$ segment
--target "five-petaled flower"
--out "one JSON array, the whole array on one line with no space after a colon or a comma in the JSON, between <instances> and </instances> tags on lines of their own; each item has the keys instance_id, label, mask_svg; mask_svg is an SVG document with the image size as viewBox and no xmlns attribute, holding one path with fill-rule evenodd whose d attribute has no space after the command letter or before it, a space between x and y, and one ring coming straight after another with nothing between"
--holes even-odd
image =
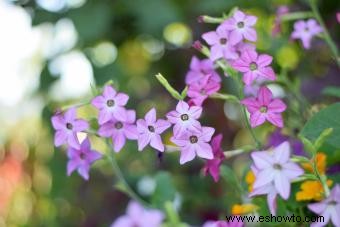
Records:
<instances>
[{"instance_id":1,"label":"five-petaled flower","mask_svg":"<svg viewBox=\"0 0 340 227\"><path fill-rule=\"evenodd\" d=\"M136 114L134 110L126 110L126 115L124 118L127 120L117 120L114 118L100 126L99 131L98 129L98 134L103 137L112 137L113 147L115 152L119 152L125 144L127 139L133 140L137 140L138 138L138 134L136 125L134 125L136 118Z\"/></svg>"},{"instance_id":2,"label":"five-petaled flower","mask_svg":"<svg viewBox=\"0 0 340 227\"><path fill-rule=\"evenodd\" d=\"M257 17L251 15L247 15L245 14L241 11L238 10L234 12L233 16L228 19L222 23L222 25L226 30L230 31L229 41L234 44L241 42L244 39L254 42L257 40L257 34L254 28L252 27L256 24L257 18Z\"/></svg>"},{"instance_id":3,"label":"five-petaled flower","mask_svg":"<svg viewBox=\"0 0 340 227\"><path fill-rule=\"evenodd\" d=\"M77 149L70 147L69 146L67 154L69 159L67 166L67 172L68 176L70 176L72 172L76 170L77 169L79 174L86 180L90 179L89 178L89 172L91 164L102 157L102 155L98 152L94 150L91 150L90 140L87 137L81 144L79 149Z\"/></svg>"},{"instance_id":4,"label":"five-petaled flower","mask_svg":"<svg viewBox=\"0 0 340 227\"><path fill-rule=\"evenodd\" d=\"M314 36L322 32L322 28L317 22L315 19L310 19L306 21L302 20L296 21L294 24L294 30L291 35L292 38L295 39L301 39L303 45L305 49L309 49L311 46L311 41Z\"/></svg>"},{"instance_id":5,"label":"five-petaled flower","mask_svg":"<svg viewBox=\"0 0 340 227\"><path fill-rule=\"evenodd\" d=\"M261 87L259 90L256 98L252 97L247 98L242 100L241 103L246 106L247 109L250 114L250 121L251 127L255 127L263 124L266 120L278 127L283 127L283 120L281 114L286 108L286 105L279 99L274 99L271 91L266 87Z\"/></svg>"},{"instance_id":6,"label":"five-petaled flower","mask_svg":"<svg viewBox=\"0 0 340 227\"><path fill-rule=\"evenodd\" d=\"M76 110L75 108L71 108L64 113L65 114L58 113L51 117L52 124L55 130L56 130L54 139L54 143L57 148L63 144L67 144L72 147L78 149L80 148L79 141L76 133L86 130L89 126L86 120L76 118Z\"/></svg>"},{"instance_id":7,"label":"five-petaled flower","mask_svg":"<svg viewBox=\"0 0 340 227\"><path fill-rule=\"evenodd\" d=\"M201 60L194 56L191 60L190 66L190 70L187 72L185 80L186 84L190 85L194 83L199 82L207 76L211 76L211 79L217 82L221 82L221 79L217 72L215 71L213 62L209 59L205 59Z\"/></svg>"},{"instance_id":8,"label":"five-petaled flower","mask_svg":"<svg viewBox=\"0 0 340 227\"><path fill-rule=\"evenodd\" d=\"M201 127L200 130L196 131L188 131L185 133L177 137L174 135L170 140L178 146L180 147L181 156L180 157L180 164L183 164L194 159L196 155L203 158L208 159L213 159L214 157L213 153L212 148L209 143L213 134L214 134L215 130L214 128L210 127Z\"/></svg>"},{"instance_id":9,"label":"five-petaled flower","mask_svg":"<svg viewBox=\"0 0 340 227\"><path fill-rule=\"evenodd\" d=\"M246 49L241 55L240 58L236 59L232 64L232 67L237 70L243 73L243 82L247 85L249 85L255 80L259 77L263 77L267 80L271 80L272 81L276 79L275 73L271 67L269 66L271 63L273 58L267 54L263 54L259 55L256 51L250 49Z\"/></svg>"},{"instance_id":10,"label":"five-petaled flower","mask_svg":"<svg viewBox=\"0 0 340 227\"><path fill-rule=\"evenodd\" d=\"M175 135L179 135L184 133L188 130L193 130L191 131L199 130L201 126L197 119L199 118L202 112L202 107L197 106L193 106L189 107L189 105L184 101L179 101L176 107L176 110L172 111L167 114L167 118L169 122L175 124L173 129Z\"/></svg>"},{"instance_id":11,"label":"five-petaled flower","mask_svg":"<svg viewBox=\"0 0 340 227\"><path fill-rule=\"evenodd\" d=\"M123 121L126 120L126 115L124 106L127 104L129 97L127 94L123 93L119 93L109 85L106 85L103 90L103 94L94 98L91 103L94 106L99 110L98 122L99 124L103 124L109 121L113 118Z\"/></svg>"},{"instance_id":12,"label":"five-petaled flower","mask_svg":"<svg viewBox=\"0 0 340 227\"><path fill-rule=\"evenodd\" d=\"M137 120L137 129L139 134L138 137L138 150L140 151L144 149L147 144L150 144L150 146L162 152L164 151L164 145L161 138L160 134L162 133L171 126L171 123L165 120L161 119L156 120L156 111L153 107L145 116L145 119L141 119Z\"/></svg>"}]
</instances>

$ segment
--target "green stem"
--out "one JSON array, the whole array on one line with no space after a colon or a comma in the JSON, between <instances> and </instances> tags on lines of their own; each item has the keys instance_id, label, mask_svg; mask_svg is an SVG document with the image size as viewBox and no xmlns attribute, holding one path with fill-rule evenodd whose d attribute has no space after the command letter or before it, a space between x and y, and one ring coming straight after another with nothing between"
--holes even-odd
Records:
<instances>
[{"instance_id":1,"label":"green stem","mask_svg":"<svg viewBox=\"0 0 340 227\"><path fill-rule=\"evenodd\" d=\"M87 101L82 103L76 104L66 105L61 108L62 111L68 110L70 108L77 108L85 106L91 103L89 102L91 101Z\"/></svg>"},{"instance_id":2,"label":"green stem","mask_svg":"<svg viewBox=\"0 0 340 227\"><path fill-rule=\"evenodd\" d=\"M326 177L322 176L319 171L317 167L316 155L316 151L314 154L313 152L312 162L312 166L314 173L322 185L323 189L324 189L325 197L328 197L330 193L330 192L329 188L327 184L327 180Z\"/></svg>"},{"instance_id":3,"label":"green stem","mask_svg":"<svg viewBox=\"0 0 340 227\"><path fill-rule=\"evenodd\" d=\"M142 205L143 205L146 207L151 207L151 205L149 204L137 195L129 185L125 179L119 166L115 158L115 152L114 152L110 149L108 149L108 154L106 154L111 164L115 174L119 181L122 185L125 192L133 199ZM110 145L106 140L107 144L107 146L111 146Z\"/></svg>"},{"instance_id":4,"label":"green stem","mask_svg":"<svg viewBox=\"0 0 340 227\"><path fill-rule=\"evenodd\" d=\"M288 13L281 16L280 17L281 21L286 21L302 19L313 17L315 15L311 12L291 12L293 13Z\"/></svg>"},{"instance_id":5,"label":"green stem","mask_svg":"<svg viewBox=\"0 0 340 227\"><path fill-rule=\"evenodd\" d=\"M338 51L337 47L335 43L332 39L329 33L321 16L317 6L316 0L309 0L309 4L315 17L322 28L323 28L324 38L330 49L333 55L338 66L339 68L340 66L340 60L338 55Z\"/></svg>"},{"instance_id":6,"label":"green stem","mask_svg":"<svg viewBox=\"0 0 340 227\"><path fill-rule=\"evenodd\" d=\"M225 94L221 93L216 93L212 94L209 96L210 98L221 99L237 103L241 102L240 101L236 96L232 95Z\"/></svg>"}]
</instances>

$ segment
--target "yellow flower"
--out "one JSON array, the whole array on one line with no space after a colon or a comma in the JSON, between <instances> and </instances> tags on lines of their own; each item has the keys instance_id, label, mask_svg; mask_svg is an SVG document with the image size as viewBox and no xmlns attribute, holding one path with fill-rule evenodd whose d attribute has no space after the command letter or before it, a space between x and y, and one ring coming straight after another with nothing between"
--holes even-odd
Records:
<instances>
[{"instance_id":1,"label":"yellow flower","mask_svg":"<svg viewBox=\"0 0 340 227\"><path fill-rule=\"evenodd\" d=\"M317 153L316 158L316 160L317 168L320 174L324 174L326 169L326 154L319 152L321 153ZM302 163L302 167L306 170L310 172L313 172L313 169L311 164L309 163L304 163L303 165Z\"/></svg>"},{"instance_id":2,"label":"yellow flower","mask_svg":"<svg viewBox=\"0 0 340 227\"><path fill-rule=\"evenodd\" d=\"M254 173L250 170L246 175L245 180L248 185L248 191L251 192L253 188L253 184L255 181L255 177Z\"/></svg>"},{"instance_id":3,"label":"yellow flower","mask_svg":"<svg viewBox=\"0 0 340 227\"><path fill-rule=\"evenodd\" d=\"M252 213L254 213L258 208L259 207L253 204L235 204L234 206L233 204L232 210L232 214L235 215L242 215Z\"/></svg>"},{"instance_id":4,"label":"yellow flower","mask_svg":"<svg viewBox=\"0 0 340 227\"><path fill-rule=\"evenodd\" d=\"M298 201L315 200L319 201L323 199L324 190L323 189L322 184L318 181L306 181L302 183L300 187L301 189L300 191L296 193L296 200ZM327 180L327 185L330 186L333 184L332 180Z\"/></svg>"}]
</instances>

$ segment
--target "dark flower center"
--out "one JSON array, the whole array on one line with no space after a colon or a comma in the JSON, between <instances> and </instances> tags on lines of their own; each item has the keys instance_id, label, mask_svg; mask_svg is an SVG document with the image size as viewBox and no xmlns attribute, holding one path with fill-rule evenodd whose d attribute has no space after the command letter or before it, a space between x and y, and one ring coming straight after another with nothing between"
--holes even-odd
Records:
<instances>
[{"instance_id":1,"label":"dark flower center","mask_svg":"<svg viewBox=\"0 0 340 227\"><path fill-rule=\"evenodd\" d=\"M220 44L224 45L225 44L227 43L227 39L225 38L221 38L220 40Z\"/></svg>"},{"instance_id":2,"label":"dark flower center","mask_svg":"<svg viewBox=\"0 0 340 227\"><path fill-rule=\"evenodd\" d=\"M153 126L149 125L148 128L149 131L151 132L155 132L155 128Z\"/></svg>"},{"instance_id":3,"label":"dark flower center","mask_svg":"<svg viewBox=\"0 0 340 227\"><path fill-rule=\"evenodd\" d=\"M114 126L115 126L116 129L121 129L123 126L122 122L118 121L119 122L116 122Z\"/></svg>"},{"instance_id":4,"label":"dark flower center","mask_svg":"<svg viewBox=\"0 0 340 227\"><path fill-rule=\"evenodd\" d=\"M242 22L238 22L237 25L238 28L243 28L244 26L244 22L240 21Z\"/></svg>"},{"instance_id":5,"label":"dark flower center","mask_svg":"<svg viewBox=\"0 0 340 227\"><path fill-rule=\"evenodd\" d=\"M181 117L182 122L183 121L187 121L189 118L190 117L186 114L182 114Z\"/></svg>"},{"instance_id":6,"label":"dark flower center","mask_svg":"<svg viewBox=\"0 0 340 227\"><path fill-rule=\"evenodd\" d=\"M85 160L86 158L86 157L85 153L80 153L79 157L80 157L81 160Z\"/></svg>"},{"instance_id":7,"label":"dark flower center","mask_svg":"<svg viewBox=\"0 0 340 227\"><path fill-rule=\"evenodd\" d=\"M66 128L70 130L74 129L73 128L73 125L70 123L66 123Z\"/></svg>"},{"instance_id":8,"label":"dark flower center","mask_svg":"<svg viewBox=\"0 0 340 227\"><path fill-rule=\"evenodd\" d=\"M195 135L189 137L190 143L192 143L193 144L198 142L198 140L197 136L193 136Z\"/></svg>"},{"instance_id":9,"label":"dark flower center","mask_svg":"<svg viewBox=\"0 0 340 227\"><path fill-rule=\"evenodd\" d=\"M258 66L255 62L251 62L253 63L250 63L250 70L252 71L257 70Z\"/></svg>"},{"instance_id":10,"label":"dark flower center","mask_svg":"<svg viewBox=\"0 0 340 227\"><path fill-rule=\"evenodd\" d=\"M261 106L260 109L261 114L262 113L266 113L268 109L266 106Z\"/></svg>"},{"instance_id":11,"label":"dark flower center","mask_svg":"<svg viewBox=\"0 0 340 227\"><path fill-rule=\"evenodd\" d=\"M200 72L205 75L209 73L204 70L202 69L201 68Z\"/></svg>"},{"instance_id":12,"label":"dark flower center","mask_svg":"<svg viewBox=\"0 0 340 227\"><path fill-rule=\"evenodd\" d=\"M111 100L107 100L107 106L110 107L114 106L115 103L114 100L110 99Z\"/></svg>"},{"instance_id":13,"label":"dark flower center","mask_svg":"<svg viewBox=\"0 0 340 227\"><path fill-rule=\"evenodd\" d=\"M281 165L276 163L276 164L273 165L273 168L277 170L281 170L282 168L282 166Z\"/></svg>"},{"instance_id":14,"label":"dark flower center","mask_svg":"<svg viewBox=\"0 0 340 227\"><path fill-rule=\"evenodd\" d=\"M332 199L329 203L328 201L328 205L334 206L337 205L337 202L333 200Z\"/></svg>"}]
</instances>

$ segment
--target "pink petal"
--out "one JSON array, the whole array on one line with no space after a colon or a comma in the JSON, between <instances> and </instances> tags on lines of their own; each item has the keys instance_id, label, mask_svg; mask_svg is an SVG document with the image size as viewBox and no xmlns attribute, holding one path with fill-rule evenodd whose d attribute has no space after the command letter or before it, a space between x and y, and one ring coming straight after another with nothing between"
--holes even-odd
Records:
<instances>
[{"instance_id":1,"label":"pink petal","mask_svg":"<svg viewBox=\"0 0 340 227\"><path fill-rule=\"evenodd\" d=\"M253 185L254 188L259 188L268 184L274 180L275 180L276 176L275 172L270 168L268 168L261 171L256 175L256 179Z\"/></svg>"},{"instance_id":2,"label":"pink petal","mask_svg":"<svg viewBox=\"0 0 340 227\"><path fill-rule=\"evenodd\" d=\"M251 26L255 25L257 21L257 17L255 16L246 16L246 19L245 17L244 21L247 26Z\"/></svg>"},{"instance_id":3,"label":"pink petal","mask_svg":"<svg viewBox=\"0 0 340 227\"><path fill-rule=\"evenodd\" d=\"M164 151L164 143L163 145L162 140L160 136L161 135L155 134L151 137L150 146L162 152Z\"/></svg>"},{"instance_id":4,"label":"pink petal","mask_svg":"<svg viewBox=\"0 0 340 227\"><path fill-rule=\"evenodd\" d=\"M260 88L258 93L257 97L259 104L264 106L268 106L272 99L272 92L266 87L264 86Z\"/></svg>"},{"instance_id":5,"label":"pink petal","mask_svg":"<svg viewBox=\"0 0 340 227\"><path fill-rule=\"evenodd\" d=\"M262 76L268 79L268 80L272 80L272 81L276 79L276 77L275 73L271 67L264 67L266 68L261 68L259 71L261 76Z\"/></svg>"},{"instance_id":6,"label":"pink petal","mask_svg":"<svg viewBox=\"0 0 340 227\"><path fill-rule=\"evenodd\" d=\"M89 178L89 174L90 166L88 165L83 165L78 168L78 173L86 180L90 179Z\"/></svg>"},{"instance_id":7,"label":"pink petal","mask_svg":"<svg viewBox=\"0 0 340 227\"><path fill-rule=\"evenodd\" d=\"M271 214L275 216L276 214L277 204L276 200L277 194L275 193L269 193L267 197L267 203Z\"/></svg>"},{"instance_id":8,"label":"pink petal","mask_svg":"<svg viewBox=\"0 0 340 227\"><path fill-rule=\"evenodd\" d=\"M215 45L211 47L210 58L213 62L214 61L223 57L223 50L221 46L219 45Z\"/></svg>"},{"instance_id":9,"label":"pink petal","mask_svg":"<svg viewBox=\"0 0 340 227\"><path fill-rule=\"evenodd\" d=\"M141 151L145 148L146 145L150 143L151 138L150 134L146 133L142 133L144 134L140 134L138 138L138 150Z\"/></svg>"},{"instance_id":10,"label":"pink petal","mask_svg":"<svg viewBox=\"0 0 340 227\"><path fill-rule=\"evenodd\" d=\"M98 129L98 134L102 137L111 137L113 134L115 130L114 123L112 122L108 122L100 126L99 131Z\"/></svg>"},{"instance_id":11,"label":"pink petal","mask_svg":"<svg viewBox=\"0 0 340 227\"><path fill-rule=\"evenodd\" d=\"M229 39L230 44L233 45L234 45L240 42L243 38L242 33L237 29L233 30L230 34Z\"/></svg>"},{"instance_id":12,"label":"pink petal","mask_svg":"<svg viewBox=\"0 0 340 227\"><path fill-rule=\"evenodd\" d=\"M288 179L292 180L302 175L304 172L298 165L292 162L290 162L283 165L283 170L282 170L285 175Z\"/></svg>"},{"instance_id":13,"label":"pink petal","mask_svg":"<svg viewBox=\"0 0 340 227\"><path fill-rule=\"evenodd\" d=\"M170 140L172 142L178 146L182 147L186 146L189 142L187 137L185 136L187 135L180 135L182 136L178 138L174 137L171 137Z\"/></svg>"},{"instance_id":14,"label":"pink petal","mask_svg":"<svg viewBox=\"0 0 340 227\"><path fill-rule=\"evenodd\" d=\"M202 107L198 106L191 106L188 112L191 117L191 118L196 119L198 119L201 115L202 111Z\"/></svg>"},{"instance_id":15,"label":"pink petal","mask_svg":"<svg viewBox=\"0 0 340 227\"><path fill-rule=\"evenodd\" d=\"M88 122L82 119L78 119L74 121L73 124L73 130L78 132L81 131L87 130L89 127L89 126Z\"/></svg>"},{"instance_id":16,"label":"pink petal","mask_svg":"<svg viewBox=\"0 0 340 227\"><path fill-rule=\"evenodd\" d=\"M283 125L283 120L281 114L271 113L267 113L266 118L269 122L276 126L280 128L282 128L284 124Z\"/></svg>"},{"instance_id":17,"label":"pink petal","mask_svg":"<svg viewBox=\"0 0 340 227\"><path fill-rule=\"evenodd\" d=\"M131 218L126 215L124 216L118 217L115 221L110 227L130 227L134 225L135 224Z\"/></svg>"},{"instance_id":18,"label":"pink petal","mask_svg":"<svg viewBox=\"0 0 340 227\"><path fill-rule=\"evenodd\" d=\"M61 145L66 143L67 139L67 134L63 131L56 131L54 139L54 145L57 147L61 146Z\"/></svg>"},{"instance_id":19,"label":"pink petal","mask_svg":"<svg viewBox=\"0 0 340 227\"><path fill-rule=\"evenodd\" d=\"M283 199L287 200L289 198L290 192L290 184L289 180L285 177L285 175L281 173L282 174L276 174L276 176L274 180L275 187L276 189Z\"/></svg>"},{"instance_id":20,"label":"pink petal","mask_svg":"<svg viewBox=\"0 0 340 227\"><path fill-rule=\"evenodd\" d=\"M242 11L238 10L234 12L233 17L235 19L237 20L235 21L243 21L244 20L246 16Z\"/></svg>"},{"instance_id":21,"label":"pink petal","mask_svg":"<svg viewBox=\"0 0 340 227\"><path fill-rule=\"evenodd\" d=\"M306 23L302 20L300 20L294 23L294 29L297 30L304 30L306 26Z\"/></svg>"},{"instance_id":22,"label":"pink petal","mask_svg":"<svg viewBox=\"0 0 340 227\"><path fill-rule=\"evenodd\" d=\"M256 62L258 54L257 53L257 52L250 49L249 49L245 51L244 51L241 56L242 60L246 63L248 63L248 65L253 62Z\"/></svg>"},{"instance_id":23,"label":"pink petal","mask_svg":"<svg viewBox=\"0 0 340 227\"><path fill-rule=\"evenodd\" d=\"M104 107L102 106L106 106L106 102L105 104L106 101L104 97L102 96L99 96L95 97L93 100L92 98L91 104L98 109L100 109Z\"/></svg>"},{"instance_id":24,"label":"pink petal","mask_svg":"<svg viewBox=\"0 0 340 227\"><path fill-rule=\"evenodd\" d=\"M73 107L69 109L65 112L64 116L65 122L72 122L76 117L76 108Z\"/></svg>"},{"instance_id":25,"label":"pink petal","mask_svg":"<svg viewBox=\"0 0 340 227\"><path fill-rule=\"evenodd\" d=\"M114 111L112 113L113 117L117 119L119 121L126 122L127 120L128 115L127 114L127 110L123 107L119 106L115 106L114 109Z\"/></svg>"},{"instance_id":26,"label":"pink petal","mask_svg":"<svg viewBox=\"0 0 340 227\"><path fill-rule=\"evenodd\" d=\"M116 94L117 93L115 89L111 88L113 87L109 85L106 85L104 88L103 95L105 99L114 99L114 98Z\"/></svg>"},{"instance_id":27,"label":"pink petal","mask_svg":"<svg viewBox=\"0 0 340 227\"><path fill-rule=\"evenodd\" d=\"M256 63L259 65L257 66L263 67L268 66L270 63L271 65L271 63L273 59L270 55L264 54L263 54L259 55L259 56Z\"/></svg>"},{"instance_id":28,"label":"pink petal","mask_svg":"<svg viewBox=\"0 0 340 227\"><path fill-rule=\"evenodd\" d=\"M114 135L112 139L113 143L113 147L115 152L119 152L122 149L126 142L126 139L123 133L122 132L118 132L118 133Z\"/></svg>"},{"instance_id":29,"label":"pink petal","mask_svg":"<svg viewBox=\"0 0 340 227\"><path fill-rule=\"evenodd\" d=\"M84 152L90 151L91 146L90 141L88 137L86 137L80 145L80 149Z\"/></svg>"},{"instance_id":30,"label":"pink petal","mask_svg":"<svg viewBox=\"0 0 340 227\"><path fill-rule=\"evenodd\" d=\"M213 45L219 42L219 37L215 31L211 31L211 32L204 33L202 36L202 37L209 45Z\"/></svg>"},{"instance_id":31,"label":"pink petal","mask_svg":"<svg viewBox=\"0 0 340 227\"><path fill-rule=\"evenodd\" d=\"M207 143L200 143L196 145L196 150L197 156L201 157L202 158L209 159L213 159L214 157L211 146Z\"/></svg>"},{"instance_id":32,"label":"pink petal","mask_svg":"<svg viewBox=\"0 0 340 227\"><path fill-rule=\"evenodd\" d=\"M208 142L212 139L211 138L215 131L215 129L211 127L202 127L202 134L198 137L204 142Z\"/></svg>"},{"instance_id":33,"label":"pink petal","mask_svg":"<svg viewBox=\"0 0 340 227\"><path fill-rule=\"evenodd\" d=\"M270 168L272 166L273 160L271 156L268 152L262 151L258 151L256 152L252 152L251 155L252 158L256 167L259 169L263 169Z\"/></svg>"},{"instance_id":34,"label":"pink petal","mask_svg":"<svg viewBox=\"0 0 340 227\"><path fill-rule=\"evenodd\" d=\"M124 133L127 138L131 140L135 140L138 139L138 134L137 127L134 125L127 125L129 124L125 125L124 129Z\"/></svg>"},{"instance_id":35,"label":"pink petal","mask_svg":"<svg viewBox=\"0 0 340 227\"><path fill-rule=\"evenodd\" d=\"M176 111L180 113L184 113L188 111L189 110L189 106L186 102L182 101L179 101L176 107Z\"/></svg>"},{"instance_id":36,"label":"pink petal","mask_svg":"<svg viewBox=\"0 0 340 227\"><path fill-rule=\"evenodd\" d=\"M239 59L235 60L232 64L232 67L237 70L244 73L250 71L249 67L249 63L245 62L241 59Z\"/></svg>"},{"instance_id":37,"label":"pink petal","mask_svg":"<svg viewBox=\"0 0 340 227\"><path fill-rule=\"evenodd\" d=\"M100 109L98 120L98 122L100 125L105 123L111 120L112 118L112 113L110 112L105 108L101 110Z\"/></svg>"},{"instance_id":38,"label":"pink petal","mask_svg":"<svg viewBox=\"0 0 340 227\"><path fill-rule=\"evenodd\" d=\"M155 108L153 108L149 110L145 116L146 123L148 124L152 124L156 122L156 112Z\"/></svg>"},{"instance_id":39,"label":"pink petal","mask_svg":"<svg viewBox=\"0 0 340 227\"><path fill-rule=\"evenodd\" d=\"M137 130L139 133L148 132L149 132L148 127L148 125L147 125L145 120L143 119L139 119L139 121L138 119L136 123L137 125Z\"/></svg>"},{"instance_id":40,"label":"pink petal","mask_svg":"<svg viewBox=\"0 0 340 227\"><path fill-rule=\"evenodd\" d=\"M250 41L255 42L257 39L257 34L255 29L251 28L247 28L244 32L243 35L245 39Z\"/></svg>"},{"instance_id":41,"label":"pink petal","mask_svg":"<svg viewBox=\"0 0 340 227\"><path fill-rule=\"evenodd\" d=\"M70 176L74 170L76 170L78 167L78 162L74 160L69 160L67 164L67 175Z\"/></svg>"},{"instance_id":42,"label":"pink petal","mask_svg":"<svg viewBox=\"0 0 340 227\"><path fill-rule=\"evenodd\" d=\"M243 76L243 82L248 86L252 84L254 80L255 81L257 79L257 75L256 73L252 71L250 71L246 72Z\"/></svg>"},{"instance_id":43,"label":"pink petal","mask_svg":"<svg viewBox=\"0 0 340 227\"><path fill-rule=\"evenodd\" d=\"M257 111L252 113L251 112L250 119L251 128L252 126L253 128L258 126L264 123L266 119L266 115L260 112L261 111Z\"/></svg>"},{"instance_id":44,"label":"pink petal","mask_svg":"<svg viewBox=\"0 0 340 227\"><path fill-rule=\"evenodd\" d=\"M65 129L65 124L64 120L62 116L58 114L59 115L56 115L52 116L51 121L54 129L58 130L61 129Z\"/></svg>"},{"instance_id":45,"label":"pink petal","mask_svg":"<svg viewBox=\"0 0 340 227\"><path fill-rule=\"evenodd\" d=\"M115 101L117 105L124 106L127 104L129 97L127 94L123 93L118 93L115 97Z\"/></svg>"},{"instance_id":46,"label":"pink petal","mask_svg":"<svg viewBox=\"0 0 340 227\"><path fill-rule=\"evenodd\" d=\"M130 123L131 124L135 122L136 118L136 114L135 110L126 110L126 123Z\"/></svg>"},{"instance_id":47,"label":"pink petal","mask_svg":"<svg viewBox=\"0 0 340 227\"><path fill-rule=\"evenodd\" d=\"M196 155L196 154L193 148L189 146L185 149L184 147L181 151L180 159L180 163L181 165L185 163L194 159Z\"/></svg>"},{"instance_id":48,"label":"pink petal","mask_svg":"<svg viewBox=\"0 0 340 227\"><path fill-rule=\"evenodd\" d=\"M243 99L241 102L241 104L245 105L249 113L251 113L255 112L259 110L261 106L257 101L255 98L251 97L249 98Z\"/></svg>"},{"instance_id":49,"label":"pink petal","mask_svg":"<svg viewBox=\"0 0 340 227\"><path fill-rule=\"evenodd\" d=\"M200 60L195 56L194 55L191 59L190 65L190 69L195 69L195 70L200 67Z\"/></svg>"},{"instance_id":50,"label":"pink petal","mask_svg":"<svg viewBox=\"0 0 340 227\"><path fill-rule=\"evenodd\" d=\"M76 135L76 133L74 133L70 134L67 138L67 141L70 146L76 149L80 149L80 145L78 139Z\"/></svg>"},{"instance_id":51,"label":"pink petal","mask_svg":"<svg viewBox=\"0 0 340 227\"><path fill-rule=\"evenodd\" d=\"M157 120L157 121L155 125L155 131L157 134L161 134L162 133L171 126L171 123L165 120L161 119Z\"/></svg>"},{"instance_id":52,"label":"pink petal","mask_svg":"<svg viewBox=\"0 0 340 227\"><path fill-rule=\"evenodd\" d=\"M268 111L276 113L280 113L286 110L286 105L282 100L278 99L275 99L271 101L268 106Z\"/></svg>"}]
</instances>

